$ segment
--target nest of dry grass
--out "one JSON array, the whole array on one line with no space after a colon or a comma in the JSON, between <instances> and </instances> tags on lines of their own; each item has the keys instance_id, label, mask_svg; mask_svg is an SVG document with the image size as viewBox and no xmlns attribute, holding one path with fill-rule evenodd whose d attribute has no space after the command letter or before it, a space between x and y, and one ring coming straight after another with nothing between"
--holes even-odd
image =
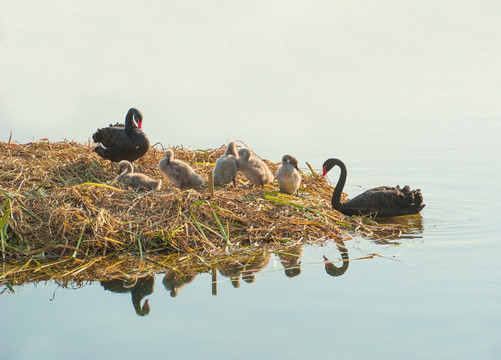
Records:
<instances>
[{"instance_id":1,"label":"nest of dry grass","mask_svg":"<svg viewBox=\"0 0 501 360\"><path fill-rule=\"evenodd\" d=\"M279 193L276 183L263 189L254 187L239 174L236 186L217 188L212 199L207 188L196 190L180 190L163 179L161 190L148 192L121 188L114 184L118 169L113 172L109 161L103 160L94 153L91 145L67 141L54 143L45 140L26 144L0 143L0 222L1 250L3 259L35 258L92 258L115 254L151 255L161 253L191 253L204 254L258 244L280 244L299 240L334 239L341 237L347 230L369 236L384 237L399 237L406 227L388 224L383 226L367 219L349 218L331 209L330 200L333 188L316 174L303 172L299 198ZM207 182L207 174L213 169L215 161L224 153L225 148L201 150L188 150L178 146L175 150L176 157L189 163ZM164 156L164 150L151 148L146 155L135 163L136 170L156 179L162 178L157 164ZM278 164L267 161L271 171L275 174Z\"/></svg>"}]
</instances>

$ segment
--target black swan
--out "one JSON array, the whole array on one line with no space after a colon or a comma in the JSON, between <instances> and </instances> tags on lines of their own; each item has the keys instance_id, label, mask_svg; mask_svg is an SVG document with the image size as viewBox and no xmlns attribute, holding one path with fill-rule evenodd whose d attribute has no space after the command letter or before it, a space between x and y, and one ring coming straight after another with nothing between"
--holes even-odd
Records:
<instances>
[{"instance_id":1,"label":"black swan","mask_svg":"<svg viewBox=\"0 0 501 360\"><path fill-rule=\"evenodd\" d=\"M287 194L291 194L298 193L298 189L301 182L301 177L298 171L298 161L293 155L285 154L282 158L282 165L278 169L275 176L279 184L280 191Z\"/></svg>"},{"instance_id":2,"label":"black swan","mask_svg":"<svg viewBox=\"0 0 501 360\"><path fill-rule=\"evenodd\" d=\"M143 156L149 148L149 140L142 130L142 125L143 117L141 112L135 108L131 108L126 115L125 125L121 124L110 125L109 127L98 129L93 135L94 142L101 144L93 149L98 155L113 162L118 162L122 160L127 160L132 162Z\"/></svg>"},{"instance_id":3,"label":"black swan","mask_svg":"<svg viewBox=\"0 0 501 360\"><path fill-rule=\"evenodd\" d=\"M155 180L151 178L146 175L139 173L134 173L133 166L130 162L126 160L122 160L119 164L120 171L120 175L116 178L116 182L119 182L129 187L134 188L145 188L149 190L159 190L161 186L161 180Z\"/></svg>"},{"instance_id":4,"label":"black swan","mask_svg":"<svg viewBox=\"0 0 501 360\"><path fill-rule=\"evenodd\" d=\"M236 141L230 141L224 154L217 160L213 171L214 177L214 185L223 185L228 184L232 181L235 186L236 184L236 178L238 170L237 161L238 156L236 148Z\"/></svg>"},{"instance_id":5,"label":"black swan","mask_svg":"<svg viewBox=\"0 0 501 360\"><path fill-rule=\"evenodd\" d=\"M415 190L411 190L407 184L404 188L397 187L383 186L370 189L350 200L341 204L340 198L346 181L347 171L345 164L339 159L332 158L325 161L322 167L323 171L322 179L335 165L340 167L341 171L339 179L332 196L332 207L336 210L346 215L368 215L381 218L415 214L419 213L425 206L420 189Z\"/></svg>"},{"instance_id":6,"label":"black swan","mask_svg":"<svg viewBox=\"0 0 501 360\"><path fill-rule=\"evenodd\" d=\"M239 156L237 162L238 166L238 170L252 183L264 187L264 185L273 182L274 177L265 162L260 159L256 157L252 157L249 150L247 148L243 148L239 150L238 155Z\"/></svg>"},{"instance_id":7,"label":"black swan","mask_svg":"<svg viewBox=\"0 0 501 360\"><path fill-rule=\"evenodd\" d=\"M194 188L199 187L206 182L194 171L190 165L183 161L174 158L174 152L170 149L165 152L165 158L159 162L158 167L165 177L175 185L181 188Z\"/></svg>"}]
</instances>

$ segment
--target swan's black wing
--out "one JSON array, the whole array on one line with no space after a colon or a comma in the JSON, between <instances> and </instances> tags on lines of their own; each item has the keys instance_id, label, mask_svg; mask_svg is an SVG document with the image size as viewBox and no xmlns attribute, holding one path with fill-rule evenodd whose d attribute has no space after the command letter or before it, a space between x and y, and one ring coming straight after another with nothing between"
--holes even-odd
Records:
<instances>
[{"instance_id":1,"label":"swan's black wing","mask_svg":"<svg viewBox=\"0 0 501 360\"><path fill-rule=\"evenodd\" d=\"M121 123L116 125L99 129L93 134L93 141L101 144L94 149L94 150L98 155L106 159L117 162L122 160L135 161L146 153L149 147L149 141L145 134L139 131L126 131L124 126Z\"/></svg>"},{"instance_id":2,"label":"swan's black wing","mask_svg":"<svg viewBox=\"0 0 501 360\"><path fill-rule=\"evenodd\" d=\"M126 159L126 158L120 155L128 151L132 148L131 139L125 131L125 128L121 126L112 126L110 127L98 129L93 135L94 142L101 144L93 150L100 156L111 161L118 161Z\"/></svg>"},{"instance_id":3,"label":"swan's black wing","mask_svg":"<svg viewBox=\"0 0 501 360\"><path fill-rule=\"evenodd\" d=\"M103 145L107 148L115 148L120 147L130 142L130 138L126 131L124 126L120 124L98 129L93 135L94 142L99 143Z\"/></svg>"},{"instance_id":4,"label":"swan's black wing","mask_svg":"<svg viewBox=\"0 0 501 360\"><path fill-rule=\"evenodd\" d=\"M359 214L372 215L379 217L388 217L418 213L424 206L422 203L422 196L419 190L411 190L407 185L402 189L398 187L384 186L370 189L354 198L348 202L343 204L343 210L351 211L353 215Z\"/></svg>"}]
</instances>

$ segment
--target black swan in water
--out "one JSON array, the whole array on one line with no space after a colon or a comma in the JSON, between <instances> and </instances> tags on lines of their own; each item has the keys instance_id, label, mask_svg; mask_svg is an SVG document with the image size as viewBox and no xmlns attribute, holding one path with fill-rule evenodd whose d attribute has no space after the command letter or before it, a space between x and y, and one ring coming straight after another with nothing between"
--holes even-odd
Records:
<instances>
[{"instance_id":1,"label":"black swan in water","mask_svg":"<svg viewBox=\"0 0 501 360\"><path fill-rule=\"evenodd\" d=\"M100 144L94 150L98 155L113 162L118 162L122 160L126 160L132 162L143 156L147 151L149 147L149 140L142 130L142 125L143 117L141 112L135 108L131 108L126 115L125 125L121 124L110 125L109 127L98 129L93 135L93 141Z\"/></svg>"},{"instance_id":2,"label":"black swan in water","mask_svg":"<svg viewBox=\"0 0 501 360\"><path fill-rule=\"evenodd\" d=\"M322 179L334 166L338 165L341 170L340 176L333 193L332 200L332 205L334 209L346 215L369 215L382 218L413 214L419 213L425 206L420 189L415 190L411 190L407 184L404 188L385 186L370 189L350 200L343 203L340 202L341 195L346 181L347 171L345 164L339 159L332 158L325 161L323 165L323 172Z\"/></svg>"}]
</instances>

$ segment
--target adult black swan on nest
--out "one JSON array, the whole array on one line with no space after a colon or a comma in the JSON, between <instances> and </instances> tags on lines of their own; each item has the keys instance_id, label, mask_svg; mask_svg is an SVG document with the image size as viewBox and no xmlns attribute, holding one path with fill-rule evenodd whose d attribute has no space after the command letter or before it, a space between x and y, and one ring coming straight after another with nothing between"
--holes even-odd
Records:
<instances>
[{"instance_id":1,"label":"adult black swan on nest","mask_svg":"<svg viewBox=\"0 0 501 360\"><path fill-rule=\"evenodd\" d=\"M341 204L340 200L342 191L346 182L347 172L346 166L341 160L332 158L325 161L323 165L323 173L322 178L336 165L340 167L341 171L340 176L333 193L332 200L332 205L334 209L346 215L368 215L380 218L414 214L419 213L425 206L420 189L415 190L411 190L407 184L404 188L385 186L370 189L350 200Z\"/></svg>"},{"instance_id":2,"label":"adult black swan on nest","mask_svg":"<svg viewBox=\"0 0 501 360\"><path fill-rule=\"evenodd\" d=\"M110 125L109 127L98 129L93 135L93 141L100 144L94 150L98 155L113 162L118 162L122 160L126 160L132 162L143 156L149 148L149 140L142 130L142 125L143 117L141 112L135 108L131 108L126 115L125 125L121 124Z\"/></svg>"}]
</instances>

